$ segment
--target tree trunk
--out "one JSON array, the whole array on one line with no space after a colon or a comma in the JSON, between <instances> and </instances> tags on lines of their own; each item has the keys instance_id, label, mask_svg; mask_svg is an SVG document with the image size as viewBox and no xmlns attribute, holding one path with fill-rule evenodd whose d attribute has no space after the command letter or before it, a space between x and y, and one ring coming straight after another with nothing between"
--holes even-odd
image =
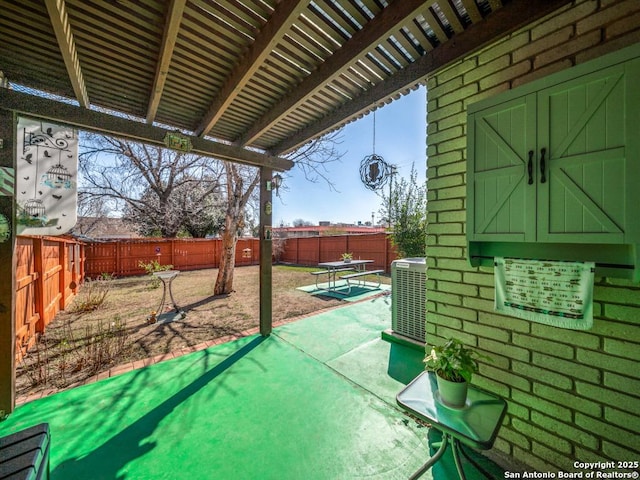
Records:
<instances>
[{"instance_id":1,"label":"tree trunk","mask_svg":"<svg viewBox=\"0 0 640 480\"><path fill-rule=\"evenodd\" d=\"M214 295L228 294L233 291L233 281L235 262L235 253L239 232L244 226L244 210L247 203L260 178L258 173L251 173L252 177L248 177L249 185L245 190L246 183L239 166L228 162L224 162L227 181L226 189L227 193L227 205L225 217L225 226L222 235L222 252L218 274L214 288Z\"/></svg>"},{"instance_id":2,"label":"tree trunk","mask_svg":"<svg viewBox=\"0 0 640 480\"><path fill-rule=\"evenodd\" d=\"M236 246L238 238L237 229L237 224L232 215L228 212L225 218L225 228L222 234L222 251L218 273L214 289L214 295L230 294L233 290L233 286L235 259Z\"/></svg>"}]
</instances>

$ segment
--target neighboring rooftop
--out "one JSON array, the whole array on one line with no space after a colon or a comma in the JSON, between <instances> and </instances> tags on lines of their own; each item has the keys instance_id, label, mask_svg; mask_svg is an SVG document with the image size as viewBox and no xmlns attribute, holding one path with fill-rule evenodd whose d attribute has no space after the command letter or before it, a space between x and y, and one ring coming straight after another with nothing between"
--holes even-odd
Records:
<instances>
[{"instance_id":1,"label":"neighboring rooftop","mask_svg":"<svg viewBox=\"0 0 640 480\"><path fill-rule=\"evenodd\" d=\"M321 221L322 225L290 227L274 227L273 232L280 237L307 237L352 234L367 234L384 233L387 229L382 226L350 225L342 224L325 224Z\"/></svg>"},{"instance_id":2,"label":"neighboring rooftop","mask_svg":"<svg viewBox=\"0 0 640 480\"><path fill-rule=\"evenodd\" d=\"M98 217L78 217L78 221L72 231L72 235L92 239L111 239L134 238L141 238L141 235L136 232L134 228L130 225L122 218Z\"/></svg>"}]
</instances>

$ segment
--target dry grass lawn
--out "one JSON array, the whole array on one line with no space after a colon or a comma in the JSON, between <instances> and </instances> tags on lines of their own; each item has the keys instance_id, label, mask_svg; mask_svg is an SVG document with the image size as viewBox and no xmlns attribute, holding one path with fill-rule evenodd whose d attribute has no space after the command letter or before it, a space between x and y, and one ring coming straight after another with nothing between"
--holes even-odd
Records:
<instances>
[{"instance_id":1,"label":"dry grass lawn","mask_svg":"<svg viewBox=\"0 0 640 480\"><path fill-rule=\"evenodd\" d=\"M17 370L17 395L22 396L46 390L63 389L119 364L155 356L230 335L241 336L242 332L259 326L259 266L235 268L234 291L231 295L217 296L212 295L217 269L182 272L173 281L172 289L176 303L187 313L183 321L150 324L148 319L152 311L157 309L162 296L162 286L153 288L151 276L116 279L104 283L109 289L103 304L95 310L86 312L73 312L74 305L67 311L59 313L35 346L19 364ZM341 300L319 296L312 296L295 288L314 283L314 278L309 272L316 269L278 265L273 267L273 323L293 320L307 314L343 304ZM76 308L86 302L92 286L84 284L74 302ZM390 283L390 278L382 278L383 282Z\"/></svg>"}]
</instances>

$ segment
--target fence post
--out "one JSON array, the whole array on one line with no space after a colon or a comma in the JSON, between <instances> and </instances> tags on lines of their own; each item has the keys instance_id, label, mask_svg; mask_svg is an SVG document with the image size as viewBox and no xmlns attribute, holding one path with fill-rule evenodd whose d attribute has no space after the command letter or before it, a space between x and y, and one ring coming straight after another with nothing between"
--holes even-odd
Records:
<instances>
[{"instance_id":1,"label":"fence post","mask_svg":"<svg viewBox=\"0 0 640 480\"><path fill-rule=\"evenodd\" d=\"M76 285L76 290L80 283L84 281L85 275L85 267L86 255L87 249L85 245L80 245L79 250L79 257L78 261L80 262L79 276Z\"/></svg>"},{"instance_id":2,"label":"fence post","mask_svg":"<svg viewBox=\"0 0 640 480\"><path fill-rule=\"evenodd\" d=\"M79 256L81 252L81 247L78 243L74 243L72 251L73 251L72 267L71 284L71 288L74 294L77 294L78 290L79 281L80 273L80 261Z\"/></svg>"},{"instance_id":3,"label":"fence post","mask_svg":"<svg viewBox=\"0 0 640 480\"><path fill-rule=\"evenodd\" d=\"M35 309L38 316L38 320L36 324L36 332L43 332L45 327L44 308L44 279L43 256L43 237L34 237L33 240L34 262L34 268L35 282L34 289Z\"/></svg>"},{"instance_id":4,"label":"fence post","mask_svg":"<svg viewBox=\"0 0 640 480\"><path fill-rule=\"evenodd\" d=\"M117 273L115 274L119 275L123 275L123 268L121 259L122 255L121 254L121 242L117 241L114 244L116 252L116 264L114 269Z\"/></svg>"},{"instance_id":5,"label":"fence post","mask_svg":"<svg viewBox=\"0 0 640 480\"><path fill-rule=\"evenodd\" d=\"M260 263L259 262L260 258L259 254L260 252L260 248L259 239L253 239L252 242L252 264Z\"/></svg>"},{"instance_id":6,"label":"fence post","mask_svg":"<svg viewBox=\"0 0 640 480\"><path fill-rule=\"evenodd\" d=\"M67 270L67 246L66 242L60 240L56 243L58 243L58 261L61 268L59 275L59 290L61 294L59 304L59 309L64 311L66 303Z\"/></svg>"},{"instance_id":7,"label":"fence post","mask_svg":"<svg viewBox=\"0 0 640 480\"><path fill-rule=\"evenodd\" d=\"M387 272L387 265L389 265L389 253L388 242L388 238L387 234L383 234L384 236L384 241L385 265L385 272Z\"/></svg>"}]
</instances>

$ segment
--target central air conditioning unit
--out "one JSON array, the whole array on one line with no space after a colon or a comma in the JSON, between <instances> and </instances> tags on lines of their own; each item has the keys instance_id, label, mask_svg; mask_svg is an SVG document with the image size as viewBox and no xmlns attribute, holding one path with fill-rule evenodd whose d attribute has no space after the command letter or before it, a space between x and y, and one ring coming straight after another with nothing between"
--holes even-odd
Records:
<instances>
[{"instance_id":1,"label":"central air conditioning unit","mask_svg":"<svg viewBox=\"0 0 640 480\"><path fill-rule=\"evenodd\" d=\"M407 258L394 260L391 265L392 287L392 332L424 343L426 341L425 332L426 310L426 258L417 257L415 258Z\"/></svg>"}]
</instances>

